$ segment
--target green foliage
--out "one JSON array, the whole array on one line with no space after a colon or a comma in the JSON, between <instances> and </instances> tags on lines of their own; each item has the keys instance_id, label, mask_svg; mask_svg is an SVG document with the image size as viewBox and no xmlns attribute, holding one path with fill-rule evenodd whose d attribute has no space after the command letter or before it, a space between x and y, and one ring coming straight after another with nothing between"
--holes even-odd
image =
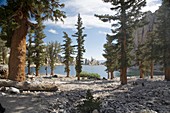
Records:
<instances>
[{"instance_id":1,"label":"green foliage","mask_svg":"<svg viewBox=\"0 0 170 113\"><path fill-rule=\"evenodd\" d=\"M62 50L63 49L64 58L63 56L64 60L63 62L65 65L65 72L67 72L67 78L69 75L70 70L69 66L71 63L72 61L73 63L73 57L71 56L74 52L74 49L72 45L71 47L72 40L71 39L65 31L64 34L63 38L65 38L64 43L62 46L63 46Z\"/></svg>"},{"instance_id":2,"label":"green foliage","mask_svg":"<svg viewBox=\"0 0 170 113\"><path fill-rule=\"evenodd\" d=\"M85 52L84 45L84 40L85 42L84 37L86 37L86 34L83 34L83 30L86 28L82 27L83 24L82 19L80 16L80 14L78 14L78 21L76 25L75 25L77 28L76 27L77 31L74 35L71 36L78 38L77 39L77 44L79 45L76 45L77 49L76 64L75 68L76 70L76 75L79 75L80 74L82 70L83 54Z\"/></svg>"},{"instance_id":3,"label":"green foliage","mask_svg":"<svg viewBox=\"0 0 170 113\"><path fill-rule=\"evenodd\" d=\"M11 39L14 32L20 25L20 21L18 21L18 19L23 20L21 19L25 19L27 23L28 27L35 27L35 24L32 23L28 20L30 19L41 18L42 20L42 21L50 19L54 21L58 21L59 20L63 21L63 18L66 18L65 13L66 12L61 11L61 8L65 7L63 6L65 5L59 2L61 1L57 0L47 0L49 1L43 0L7 0L7 4L5 5L0 5L0 15L4 15L2 16L0 16L0 26L2 29L3 33L0 37L4 37L2 38L7 41L6 44L9 48L11 44ZM37 16L38 14L38 18ZM42 15L39 15L40 14Z\"/></svg>"},{"instance_id":4,"label":"green foliage","mask_svg":"<svg viewBox=\"0 0 170 113\"><path fill-rule=\"evenodd\" d=\"M114 29L111 30L113 34L109 36L113 38L113 39L118 41L117 46L118 44L117 55L118 55L120 59L119 58L120 69L123 70L127 69L130 63L130 61L132 58L131 54L129 53L132 51L133 47L133 39L132 34L133 28L134 30L137 25L137 24L142 17L143 15L141 11L141 7L145 6L146 2L146 0L142 0L138 1L132 0L124 1L126 0L104 0L105 3L111 3L113 7L111 8L110 9L117 12L115 15L111 15L107 14L103 15L94 15L97 17L102 21L105 22L120 21L111 25ZM127 78L126 73L121 73L122 77L121 82L122 84L126 84L127 82ZM124 72L126 71L122 71L120 72Z\"/></svg>"},{"instance_id":5,"label":"green foliage","mask_svg":"<svg viewBox=\"0 0 170 113\"><path fill-rule=\"evenodd\" d=\"M54 70L55 66L55 62L56 64L58 60L58 56L61 51L61 47L60 42L59 44L56 40L56 42L49 42L46 48L47 52L46 50L47 57L44 59L48 59L49 61L50 66L52 71ZM53 72L50 73L52 74Z\"/></svg>"},{"instance_id":6,"label":"green foliage","mask_svg":"<svg viewBox=\"0 0 170 113\"><path fill-rule=\"evenodd\" d=\"M96 73L91 73L85 72L81 72L80 75L80 77L86 77L90 79L100 79L100 75Z\"/></svg>"},{"instance_id":7,"label":"green foliage","mask_svg":"<svg viewBox=\"0 0 170 113\"><path fill-rule=\"evenodd\" d=\"M27 49L26 54L26 58L28 70L28 74L31 74L31 67L30 67L32 63L33 65L33 58L34 58L33 54L34 48L33 44L34 34L34 30L30 28L28 31L28 40L26 46L26 51Z\"/></svg>"},{"instance_id":8,"label":"green foliage","mask_svg":"<svg viewBox=\"0 0 170 113\"><path fill-rule=\"evenodd\" d=\"M91 92L89 91L91 90L87 90L86 97L86 98L83 102L83 104L80 104L77 106L80 113L92 113L93 111L93 110L97 109L99 111L100 110L100 106L101 102L100 103L99 98L95 99L94 98Z\"/></svg>"},{"instance_id":9,"label":"green foliage","mask_svg":"<svg viewBox=\"0 0 170 113\"><path fill-rule=\"evenodd\" d=\"M106 52L102 55L106 58L105 66L108 68L106 70L109 74L109 72L113 73L114 71L114 70L118 69L118 60L117 49L118 47L116 43L113 43L113 38L111 36L107 35L106 41L107 40L106 44L104 44L104 48L105 48L104 52Z\"/></svg>"},{"instance_id":10,"label":"green foliage","mask_svg":"<svg viewBox=\"0 0 170 113\"><path fill-rule=\"evenodd\" d=\"M158 15L158 25L157 30L156 32L158 33L158 37L160 44L158 46L159 49L158 50L161 60L162 65L163 63L164 68L170 67L170 45L169 47L170 43L170 20L169 22L170 18L170 12L169 7L170 9L170 4L169 0L162 0L162 4L159 10Z\"/></svg>"},{"instance_id":11,"label":"green foliage","mask_svg":"<svg viewBox=\"0 0 170 113\"><path fill-rule=\"evenodd\" d=\"M33 46L34 44L33 51L33 55L34 53L33 57L33 61L36 66L36 70L39 70L40 66L42 66L44 64L45 58L45 46L43 40L45 38L45 34L44 34L43 30L45 26L43 25L42 20L41 18L36 18L36 20L38 23L37 22L38 26L37 25L36 29L34 29L34 35Z\"/></svg>"}]
</instances>

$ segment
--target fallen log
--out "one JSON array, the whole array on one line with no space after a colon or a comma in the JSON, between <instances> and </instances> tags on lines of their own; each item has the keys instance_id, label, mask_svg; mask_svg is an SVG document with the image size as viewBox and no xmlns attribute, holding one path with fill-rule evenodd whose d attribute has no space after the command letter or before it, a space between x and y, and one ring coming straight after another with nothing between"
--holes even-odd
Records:
<instances>
[{"instance_id":1,"label":"fallen log","mask_svg":"<svg viewBox=\"0 0 170 113\"><path fill-rule=\"evenodd\" d=\"M34 82L27 82L29 81L23 82L18 82L9 80L5 80L1 79L0 82L0 87L13 87L17 88L21 91L42 91L51 92L56 91L58 90L58 86L57 88L56 84L49 83L47 84L48 83Z\"/></svg>"}]
</instances>

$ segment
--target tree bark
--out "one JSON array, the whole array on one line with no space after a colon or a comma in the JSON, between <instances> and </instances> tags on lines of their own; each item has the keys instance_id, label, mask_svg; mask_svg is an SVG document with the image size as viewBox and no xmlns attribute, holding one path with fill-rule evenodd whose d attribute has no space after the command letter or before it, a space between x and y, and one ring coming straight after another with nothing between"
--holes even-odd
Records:
<instances>
[{"instance_id":1,"label":"tree bark","mask_svg":"<svg viewBox=\"0 0 170 113\"><path fill-rule=\"evenodd\" d=\"M107 75L108 73L108 80L110 78L109 71L108 71Z\"/></svg>"},{"instance_id":2,"label":"tree bark","mask_svg":"<svg viewBox=\"0 0 170 113\"><path fill-rule=\"evenodd\" d=\"M144 72L142 68L143 68L142 62L140 62L139 66L140 74L140 78L144 78Z\"/></svg>"},{"instance_id":3,"label":"tree bark","mask_svg":"<svg viewBox=\"0 0 170 113\"><path fill-rule=\"evenodd\" d=\"M71 70L67 70L67 76L65 77L69 77L70 71Z\"/></svg>"},{"instance_id":4,"label":"tree bark","mask_svg":"<svg viewBox=\"0 0 170 113\"><path fill-rule=\"evenodd\" d=\"M170 67L166 67L165 70L165 80L170 81Z\"/></svg>"},{"instance_id":5,"label":"tree bark","mask_svg":"<svg viewBox=\"0 0 170 113\"><path fill-rule=\"evenodd\" d=\"M80 79L80 74L77 74L78 82Z\"/></svg>"},{"instance_id":6,"label":"tree bark","mask_svg":"<svg viewBox=\"0 0 170 113\"><path fill-rule=\"evenodd\" d=\"M114 74L112 70L111 75L111 79L113 79L114 78Z\"/></svg>"},{"instance_id":7,"label":"tree bark","mask_svg":"<svg viewBox=\"0 0 170 113\"><path fill-rule=\"evenodd\" d=\"M53 77L54 73L54 68L51 68L51 74Z\"/></svg>"},{"instance_id":8,"label":"tree bark","mask_svg":"<svg viewBox=\"0 0 170 113\"><path fill-rule=\"evenodd\" d=\"M58 89L57 85L55 84L49 84L51 83L47 84L39 83L41 84L32 83L22 82L18 82L7 80L9 81L3 80L1 80L0 83L0 87L14 87L24 91L57 91Z\"/></svg>"},{"instance_id":9,"label":"tree bark","mask_svg":"<svg viewBox=\"0 0 170 113\"><path fill-rule=\"evenodd\" d=\"M122 77L121 80L122 78L121 84L123 85L127 84L127 73L126 75L127 71L127 67L123 67L121 70L122 74L121 72L122 75Z\"/></svg>"},{"instance_id":10,"label":"tree bark","mask_svg":"<svg viewBox=\"0 0 170 113\"><path fill-rule=\"evenodd\" d=\"M26 74L30 75L31 73L30 64L29 62L27 67L28 69L28 73Z\"/></svg>"},{"instance_id":11,"label":"tree bark","mask_svg":"<svg viewBox=\"0 0 170 113\"><path fill-rule=\"evenodd\" d=\"M152 80L153 78L153 76L154 64L152 60L150 67L151 69L150 76Z\"/></svg>"},{"instance_id":12,"label":"tree bark","mask_svg":"<svg viewBox=\"0 0 170 113\"><path fill-rule=\"evenodd\" d=\"M36 76L39 76L39 67L40 66L36 65Z\"/></svg>"},{"instance_id":13,"label":"tree bark","mask_svg":"<svg viewBox=\"0 0 170 113\"><path fill-rule=\"evenodd\" d=\"M11 43L11 48L9 62L9 79L12 80L17 81L21 82L19 81L24 81L25 79L25 66L26 50L26 38L28 27L27 23L27 19L23 17L21 20L19 16L17 18L16 16L16 21L18 22L20 26L15 30L12 36Z\"/></svg>"},{"instance_id":14,"label":"tree bark","mask_svg":"<svg viewBox=\"0 0 170 113\"><path fill-rule=\"evenodd\" d=\"M47 73L48 69L48 67L47 66L45 67L46 75L48 75L48 71Z\"/></svg>"}]
</instances>

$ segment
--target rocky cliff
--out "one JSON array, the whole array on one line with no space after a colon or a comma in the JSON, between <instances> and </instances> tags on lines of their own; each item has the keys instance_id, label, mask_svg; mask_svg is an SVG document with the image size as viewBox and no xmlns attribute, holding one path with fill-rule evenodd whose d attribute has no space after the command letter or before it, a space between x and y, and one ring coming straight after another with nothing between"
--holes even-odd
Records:
<instances>
[{"instance_id":1,"label":"rocky cliff","mask_svg":"<svg viewBox=\"0 0 170 113\"><path fill-rule=\"evenodd\" d=\"M157 11L154 13L153 13L149 11L149 12L146 13L146 16L145 21L149 23L147 24L142 27L136 29L133 33L134 38L135 48L136 49L139 44L141 44L145 43L147 38L147 33L150 31L154 31L152 30L156 29L156 24L158 11Z\"/></svg>"}]
</instances>

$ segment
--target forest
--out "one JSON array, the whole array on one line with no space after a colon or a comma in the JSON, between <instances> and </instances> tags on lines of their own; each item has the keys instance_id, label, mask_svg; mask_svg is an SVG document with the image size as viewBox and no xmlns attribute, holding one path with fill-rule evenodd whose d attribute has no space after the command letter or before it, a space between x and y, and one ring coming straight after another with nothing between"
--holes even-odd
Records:
<instances>
[{"instance_id":1,"label":"forest","mask_svg":"<svg viewBox=\"0 0 170 113\"><path fill-rule=\"evenodd\" d=\"M5 0L0 6L0 63L3 65L0 68L0 113L38 113L42 112L47 113L170 113L170 53L170 0L162 0L160 8L153 13L149 11L147 12L142 11L142 7L146 7L147 0L100 0L105 4L109 4L113 7L110 8L111 14L95 14L93 16L104 23L109 23L111 27L111 33L105 34L106 41L103 47L103 56L105 60L104 64L109 78L101 78L96 74L83 72L82 67L84 61L85 45L85 38L89 36L85 31L83 20L81 13L77 13L77 21L76 19L74 34L70 35L65 31L63 32L62 37L63 42L53 41L45 43L44 40L46 38L44 21L49 20L57 22L62 21L64 26L64 20L68 17L67 13L63 9L68 5L59 0ZM65 67L65 71L66 75L58 75L54 73L55 67L57 63L62 63ZM50 70L50 76L39 74L40 68L49 64ZM133 67L138 68L139 72L139 76L127 76L128 69ZM75 65L76 75L70 77L70 65ZM35 75L32 75L31 70L31 65L35 65ZM154 75L154 70L158 70L164 74L161 75ZM115 77L114 72L119 70L120 74L120 77ZM74 44L72 38L76 39L76 44ZM28 73L24 70L28 68ZM149 78L145 76L149 74Z\"/></svg>"}]
</instances>

